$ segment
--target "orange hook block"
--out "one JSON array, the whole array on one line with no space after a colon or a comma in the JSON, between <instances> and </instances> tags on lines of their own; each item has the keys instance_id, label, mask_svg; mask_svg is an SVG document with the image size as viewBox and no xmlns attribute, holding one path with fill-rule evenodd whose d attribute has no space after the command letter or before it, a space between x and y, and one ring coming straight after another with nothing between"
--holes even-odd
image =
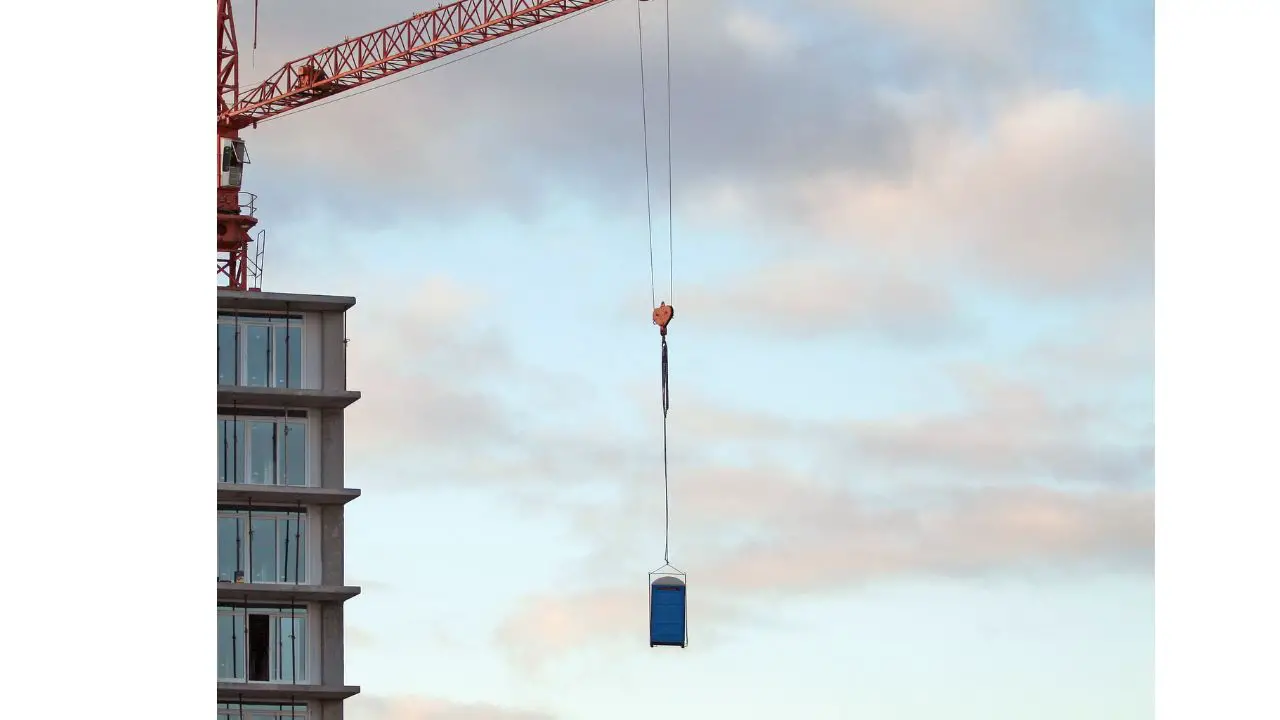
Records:
<instances>
[{"instance_id":1,"label":"orange hook block","mask_svg":"<svg viewBox=\"0 0 1280 720\"><path fill-rule=\"evenodd\" d=\"M658 308L654 309L652 316L654 322L660 329L660 334L665 337L667 333L667 326L674 317L674 311L673 307L668 305L663 301Z\"/></svg>"}]
</instances>

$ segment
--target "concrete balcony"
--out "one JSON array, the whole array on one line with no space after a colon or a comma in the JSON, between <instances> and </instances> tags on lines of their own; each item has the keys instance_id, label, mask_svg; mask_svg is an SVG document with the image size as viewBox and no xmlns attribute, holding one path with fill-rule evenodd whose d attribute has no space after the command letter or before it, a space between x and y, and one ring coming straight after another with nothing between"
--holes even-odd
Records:
<instances>
[{"instance_id":1,"label":"concrete balcony","mask_svg":"<svg viewBox=\"0 0 1280 720\"><path fill-rule=\"evenodd\" d=\"M361 395L359 391L343 390L328 390L218 385L218 408L234 408L240 406L297 409L344 409L360 399Z\"/></svg>"},{"instance_id":2,"label":"concrete balcony","mask_svg":"<svg viewBox=\"0 0 1280 720\"><path fill-rule=\"evenodd\" d=\"M265 485L219 482L217 497L219 505L243 504L289 506L305 505L336 506L344 505L360 496L361 491L353 488L332 488Z\"/></svg>"},{"instance_id":3,"label":"concrete balcony","mask_svg":"<svg viewBox=\"0 0 1280 720\"><path fill-rule=\"evenodd\" d=\"M293 702L347 700L360 692L360 686L334 685L231 682L218 681L218 703L289 703Z\"/></svg>"},{"instance_id":4,"label":"concrete balcony","mask_svg":"<svg viewBox=\"0 0 1280 720\"><path fill-rule=\"evenodd\" d=\"M219 288L217 302L219 310L269 311L278 312L326 312L343 313L357 303L355 297L317 295L252 291L235 291Z\"/></svg>"},{"instance_id":5,"label":"concrete balcony","mask_svg":"<svg viewBox=\"0 0 1280 720\"><path fill-rule=\"evenodd\" d=\"M356 596L361 592L361 588L354 586L297 584L289 583L239 583L218 581L218 603L243 603L247 604L270 603L344 602Z\"/></svg>"}]
</instances>

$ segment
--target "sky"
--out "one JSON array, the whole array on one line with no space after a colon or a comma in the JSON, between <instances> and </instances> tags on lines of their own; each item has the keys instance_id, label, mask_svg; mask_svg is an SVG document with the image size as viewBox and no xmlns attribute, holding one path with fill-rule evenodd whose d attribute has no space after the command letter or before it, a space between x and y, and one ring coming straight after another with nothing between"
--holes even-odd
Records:
<instances>
[{"instance_id":1,"label":"sky","mask_svg":"<svg viewBox=\"0 0 1280 720\"><path fill-rule=\"evenodd\" d=\"M347 483L364 491L346 510L347 575L364 592L347 604L347 681L364 689L347 707L353 720L632 720L661 710L665 717L1124 720L1153 717L1153 219L1152 4L1125 0L817 0L671 3L671 206L667 183L664 1L617 0L517 40L380 89L273 120L245 132L253 162L245 176L268 234L265 290L356 295L349 319L349 385L364 395L347 413ZM636 7L645 27L657 298L677 308L670 332L671 562L689 574L689 648L648 648L646 574L663 564L663 478L658 336L652 312ZM257 49L251 52L252 2L236 3L245 87L290 59L423 10L407 0L260 2Z\"/></svg>"}]
</instances>

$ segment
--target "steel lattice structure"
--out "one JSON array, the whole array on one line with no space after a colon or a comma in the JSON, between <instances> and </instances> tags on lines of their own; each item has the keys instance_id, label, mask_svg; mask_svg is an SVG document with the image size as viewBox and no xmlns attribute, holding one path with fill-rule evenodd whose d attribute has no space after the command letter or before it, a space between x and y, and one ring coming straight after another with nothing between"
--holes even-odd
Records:
<instances>
[{"instance_id":1,"label":"steel lattice structure","mask_svg":"<svg viewBox=\"0 0 1280 720\"><path fill-rule=\"evenodd\" d=\"M239 89L238 48L230 0L218 0L218 176L218 273L227 278L229 289L248 290L250 230L255 226L253 196L241 192L239 168L247 161L239 131L309 104L369 84L438 59L604 3L611 0L460 0L288 62L261 83L241 93Z\"/></svg>"}]
</instances>

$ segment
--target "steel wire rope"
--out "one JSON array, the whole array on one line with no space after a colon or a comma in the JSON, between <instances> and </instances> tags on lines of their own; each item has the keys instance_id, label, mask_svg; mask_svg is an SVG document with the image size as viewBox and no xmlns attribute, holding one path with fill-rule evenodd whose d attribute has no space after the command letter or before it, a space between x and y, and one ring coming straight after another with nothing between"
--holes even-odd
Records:
<instances>
[{"instance_id":1,"label":"steel wire rope","mask_svg":"<svg viewBox=\"0 0 1280 720\"><path fill-rule=\"evenodd\" d=\"M643 23L640 1L635 2L637 26L639 54L640 95L642 115L642 123L646 200L646 216L648 232L649 270L651 285L651 306L657 306L652 200L652 190L647 101L647 88L645 72Z\"/></svg>"},{"instance_id":2,"label":"steel wire rope","mask_svg":"<svg viewBox=\"0 0 1280 720\"><path fill-rule=\"evenodd\" d=\"M656 307L656 272L652 204L652 179L650 166L649 137L647 118L647 86L644 69L644 41L642 11L636 2L640 63L641 101L642 108L645 160L645 173L651 291L651 301ZM664 6L664 26L666 62L665 72L667 105L666 110L667 139L668 229L668 299L673 300L674 288L673 192L672 171L671 52L669 1ZM664 324L662 332L661 349L661 382L663 413L664 540L664 563L669 567L670 528L669 421L669 394L668 351Z\"/></svg>"}]
</instances>

